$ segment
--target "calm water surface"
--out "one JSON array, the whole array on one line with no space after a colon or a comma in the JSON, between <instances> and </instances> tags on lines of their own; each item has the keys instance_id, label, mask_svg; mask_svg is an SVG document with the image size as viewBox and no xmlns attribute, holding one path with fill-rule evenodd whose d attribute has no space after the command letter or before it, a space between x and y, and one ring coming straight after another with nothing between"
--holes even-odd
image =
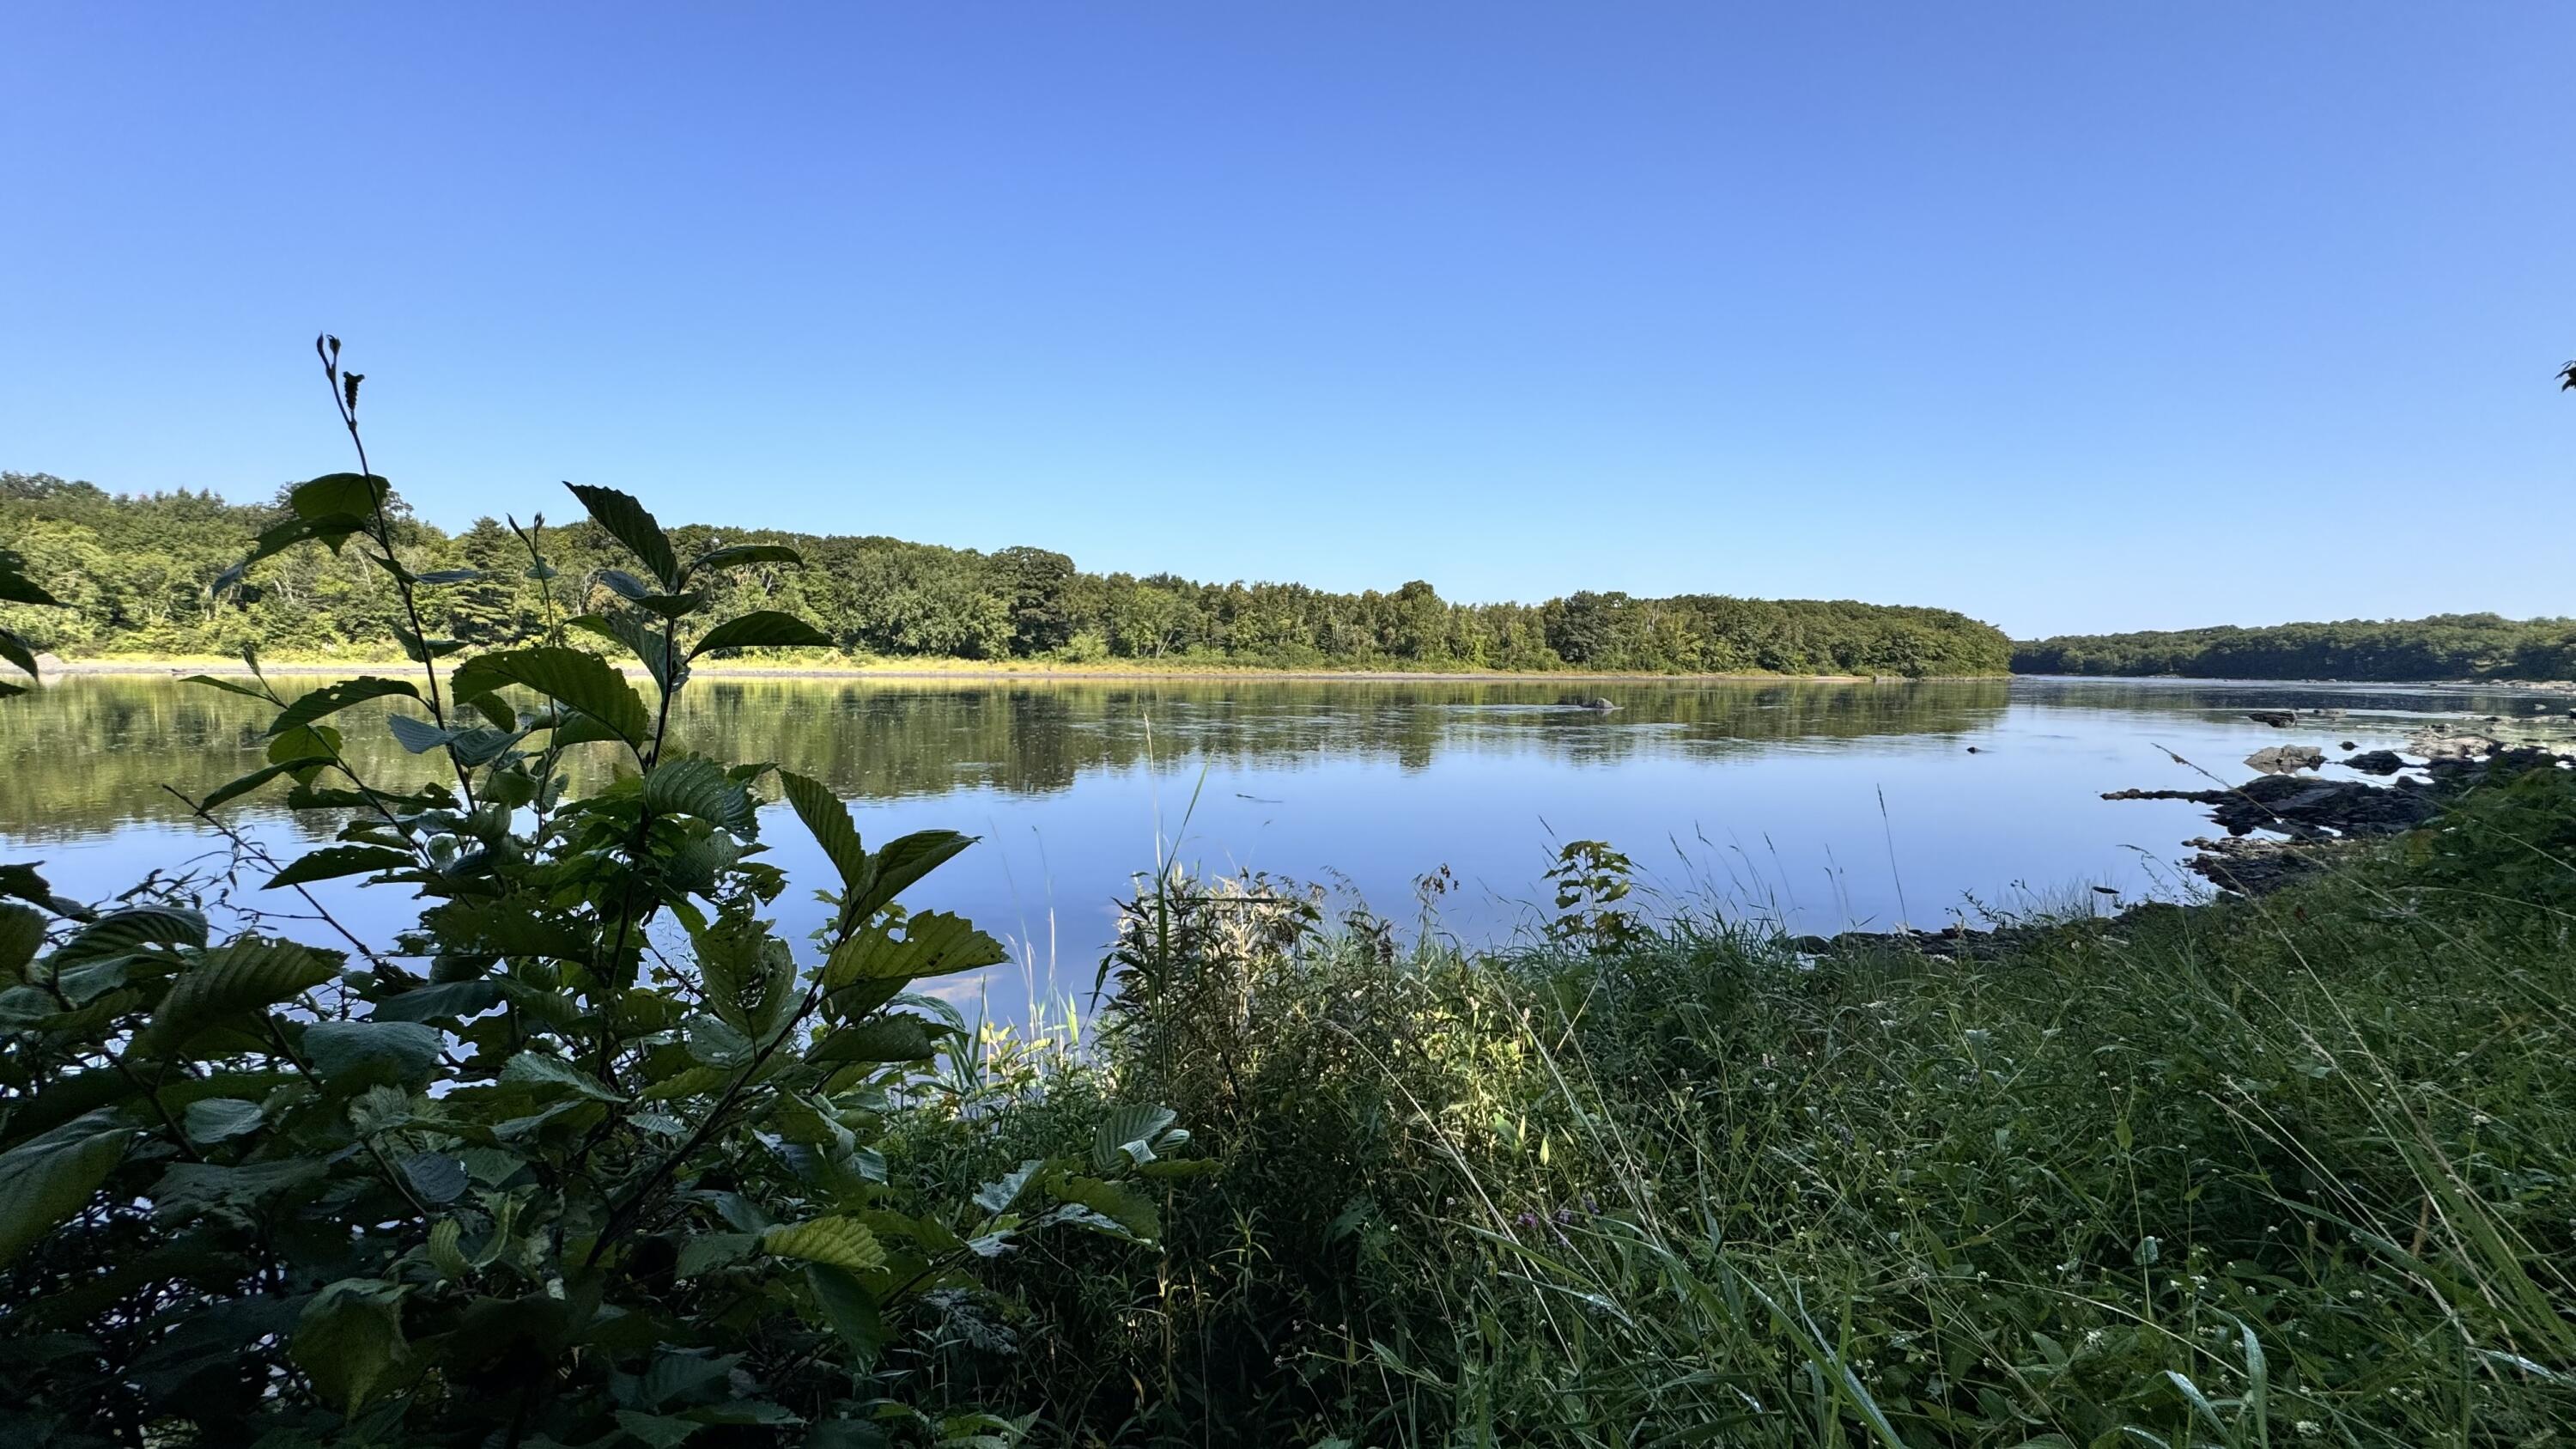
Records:
<instances>
[{"instance_id":1,"label":"calm water surface","mask_svg":"<svg viewBox=\"0 0 2576 1449\"><path fill-rule=\"evenodd\" d=\"M1152 683L697 682L676 733L684 745L734 761L770 760L826 781L854 802L869 841L937 825L983 837L908 899L965 913L1022 949L1037 978L1086 985L1113 922L1111 903L1162 853L1211 871L1253 869L1326 884L1406 923L1416 919L1416 878L1445 865L1459 885L1438 903L1439 927L1470 941L1500 940L1540 919L1541 875L1561 842L1608 840L1637 860L1648 891L1678 905L1773 917L1800 931L1945 923L1967 913L2066 902L2104 884L2130 897L2184 894L2180 843L2209 829L2194 806L2099 800L2106 789L2207 785L2168 750L2235 782L2245 754L2269 743L2394 745L2425 720L2531 709L2527 700L2392 686L2021 679L1970 683L1625 685L1220 682ZM247 699L151 678L79 677L0 707L0 859L42 859L57 891L99 899L154 869L221 869L221 846L162 787L199 795L260 763L264 711ZM796 883L778 903L782 925L798 938L821 918L807 888L829 874L791 816L773 806L763 834ZM273 791L227 808L252 836L281 848L328 832L285 815ZM340 886L330 902L379 939L408 918L400 891ZM389 776L413 765L361 710L343 716L354 748L375 740L370 768ZM2340 708L2346 716L2284 733L2245 720L2245 709ZM1566 703L1598 693L1623 706L1604 716ZM1020 996L1024 971L1006 967L994 995Z\"/></svg>"}]
</instances>

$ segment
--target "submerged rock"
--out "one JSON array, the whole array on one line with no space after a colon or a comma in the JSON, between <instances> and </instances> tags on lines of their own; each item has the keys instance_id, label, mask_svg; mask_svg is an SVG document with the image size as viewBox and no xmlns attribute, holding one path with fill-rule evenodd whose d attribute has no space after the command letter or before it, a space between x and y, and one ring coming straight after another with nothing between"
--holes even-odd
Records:
<instances>
[{"instance_id":1,"label":"submerged rock","mask_svg":"<svg viewBox=\"0 0 2576 1449\"><path fill-rule=\"evenodd\" d=\"M2429 760L2470 760L2493 754L2502 748L2502 742L2488 734L2452 730L2437 726L2418 731L2408 739L2408 750Z\"/></svg>"},{"instance_id":2,"label":"submerged rock","mask_svg":"<svg viewBox=\"0 0 2576 1449\"><path fill-rule=\"evenodd\" d=\"M2296 721L2296 712L2291 710L2260 710L2247 712L2245 717L2252 721L2276 728L2290 728Z\"/></svg>"}]
</instances>

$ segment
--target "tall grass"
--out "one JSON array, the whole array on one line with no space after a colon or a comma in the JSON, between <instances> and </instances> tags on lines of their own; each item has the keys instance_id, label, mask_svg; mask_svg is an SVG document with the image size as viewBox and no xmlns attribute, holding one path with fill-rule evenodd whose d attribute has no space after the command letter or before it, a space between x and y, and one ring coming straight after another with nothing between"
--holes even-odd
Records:
<instances>
[{"instance_id":1,"label":"tall grass","mask_svg":"<svg viewBox=\"0 0 2576 1449\"><path fill-rule=\"evenodd\" d=\"M915 1126L897 1170L965 1178L1117 1096L1169 1102L1226 1168L1169 1192L1163 1257L1147 1272L1077 1242L1015 1266L1016 1352L970 1356L975 1387L1041 1407L1040 1432L1076 1443L2147 1445L2567 1443L2576 1410L2576 1085L2568 1004L2576 780L2552 770L2467 800L2439 829L2344 861L2314 883L2262 899L2064 922L1993 960L1950 962L1887 949L1802 958L1775 936L1696 919L1473 954L1426 933L1409 947L1372 917L1328 922L1310 898L1270 884L1160 880L1090 1054L1027 1075L979 1134Z\"/></svg>"}]
</instances>

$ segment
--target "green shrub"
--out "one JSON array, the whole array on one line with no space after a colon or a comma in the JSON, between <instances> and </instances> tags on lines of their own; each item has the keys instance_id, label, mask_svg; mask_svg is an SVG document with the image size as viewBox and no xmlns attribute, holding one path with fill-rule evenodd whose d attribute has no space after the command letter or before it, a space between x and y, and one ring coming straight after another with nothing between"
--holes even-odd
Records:
<instances>
[{"instance_id":1,"label":"green shrub","mask_svg":"<svg viewBox=\"0 0 2576 1449\"><path fill-rule=\"evenodd\" d=\"M707 619L707 584L733 569L795 566L794 551L766 544L683 553L633 498L602 488L573 490L634 565L608 576L624 607L548 624L542 640L473 654L420 628L425 596L477 583L479 570L416 573L400 562L384 479L364 471L312 479L228 579L306 542L353 551L380 573L416 676L351 679L288 698L262 677L200 680L275 707L266 766L195 803L211 828L227 802L274 787L334 841L283 862L232 836L265 890L299 896L346 950L254 932L217 939L197 901L165 884L96 908L59 898L26 866L0 875L0 1439L26 1445L235 1444L543 1445L1007 1442L1030 1424L977 1411L927 1371L943 1338L999 1312L972 1272L1048 1229L1094 1233L1126 1252L1160 1236L1150 1184L1187 1136L1161 1108L1110 1106L957 1192L926 1198L890 1181L880 1144L898 1100L960 1030L912 981L1000 962L1000 946L957 916L904 910L898 897L970 841L938 830L864 847L844 805L811 779L688 753L666 736L693 659L718 648L820 646L820 632L783 611ZM765 913L787 881L764 857L758 792L777 788L835 872L815 965L802 967ZM394 941L362 941L303 890L347 876L421 899L416 926ZM334 722L360 700L395 704L384 725L426 768L405 782L367 777ZM620 761L604 787L575 796L559 766L581 749ZM640 666L650 697L603 657L565 641L609 639ZM357 377L338 372L334 343L323 358L354 440ZM551 572L534 528L520 534L530 576Z\"/></svg>"}]
</instances>

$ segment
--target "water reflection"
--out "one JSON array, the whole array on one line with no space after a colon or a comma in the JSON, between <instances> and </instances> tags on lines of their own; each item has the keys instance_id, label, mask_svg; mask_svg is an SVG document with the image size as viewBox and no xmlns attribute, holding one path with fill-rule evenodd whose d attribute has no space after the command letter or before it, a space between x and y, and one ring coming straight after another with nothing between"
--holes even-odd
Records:
<instances>
[{"instance_id":1,"label":"water reflection","mask_svg":"<svg viewBox=\"0 0 2576 1449\"><path fill-rule=\"evenodd\" d=\"M1408 770L1426 770L1443 751L1526 752L1564 763L1603 764L1672 751L1744 752L1792 741L1855 741L1881 736L1956 735L1991 722L2007 704L2006 682L1886 685L1764 684L1685 689L1642 685L1586 687L1621 706L1608 715L1581 708L1566 688L1539 685L1288 682L1004 685L709 679L684 692L674 736L683 746L730 760L767 760L826 781L845 794L881 801L942 795L969 788L1019 795L1071 791L1086 775L1123 772L1153 759L1190 758L1221 767L1318 759L1389 760ZM0 718L8 768L0 777L0 829L25 838L84 835L127 821L187 818L163 785L195 797L261 764L268 709L230 693L153 678L84 675L12 704ZM351 753L373 779L400 780L421 770L376 723L383 709L365 704L340 714ZM615 753L604 745L585 752L574 768L602 769ZM308 681L280 680L288 694Z\"/></svg>"},{"instance_id":2,"label":"water reflection","mask_svg":"<svg viewBox=\"0 0 2576 1449\"><path fill-rule=\"evenodd\" d=\"M2189 804L2102 802L2103 790L2206 783L2168 750L2229 779L2250 749L2286 742L2392 747L2427 716L2530 711L2533 701L2399 688L2084 680L1888 684L1740 683L1689 686L1243 681L1120 683L805 682L702 679L677 722L680 741L728 760L770 760L825 780L856 803L868 839L936 826L976 832L984 841L925 885L915 904L963 911L1084 983L1110 928L1110 903L1162 850L1216 869L1263 868L1301 879L1342 879L1383 912L1409 919L1413 880L1445 864L1463 885L1441 904L1441 925L1467 940L1491 940L1531 925L1553 844L1582 837L1615 841L1647 870L1646 891L1677 903L1770 914L1804 931L1945 921L1975 908L2097 898L2087 887L2106 884L2126 899L2177 889L2180 843L2208 828ZM82 677L0 708L0 845L6 858L44 857L59 888L94 899L210 844L163 785L197 796L259 763L265 714L253 701L161 679ZM820 918L805 886L829 873L793 823L773 807L763 835L795 884L777 905L791 936ZM422 770L361 709L344 714L352 749L380 779ZM334 888L334 906L387 936L412 909L399 893ZM226 812L281 849L329 824L285 818L268 794ZM2248 708L2342 710L2287 735L2244 718ZM610 769L611 747L589 746L575 773ZM1597 693L1621 707L1605 714L1576 706Z\"/></svg>"}]
</instances>

